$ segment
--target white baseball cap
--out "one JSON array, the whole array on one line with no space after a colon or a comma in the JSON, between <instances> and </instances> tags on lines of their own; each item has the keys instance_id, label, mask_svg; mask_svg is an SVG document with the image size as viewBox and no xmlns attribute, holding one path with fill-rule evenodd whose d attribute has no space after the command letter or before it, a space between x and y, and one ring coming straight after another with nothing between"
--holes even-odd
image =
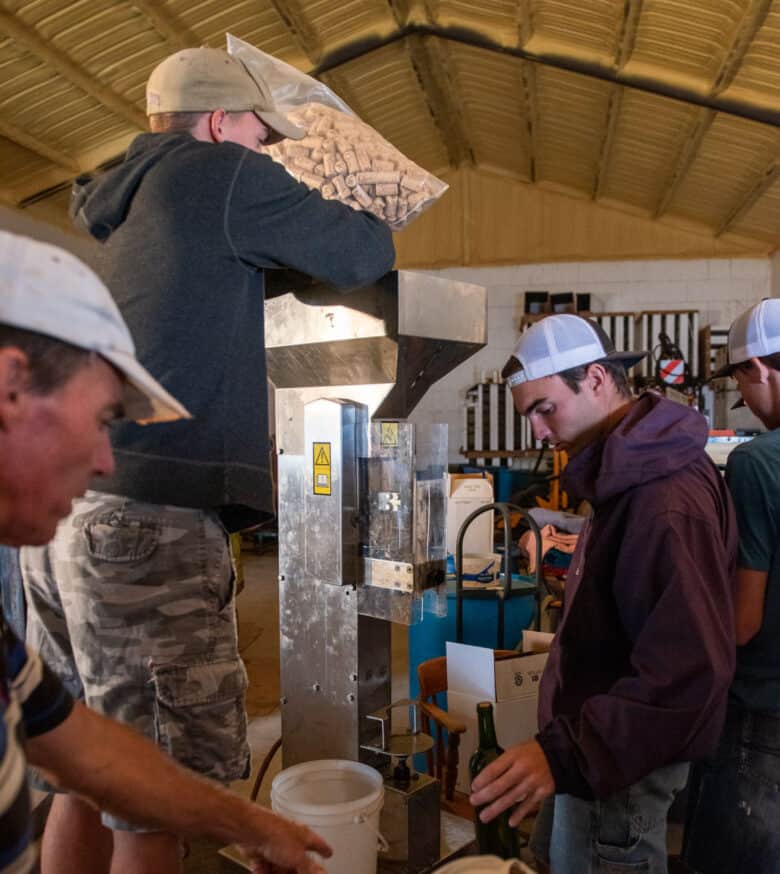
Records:
<instances>
[{"instance_id":1,"label":"white baseball cap","mask_svg":"<svg viewBox=\"0 0 780 874\"><path fill-rule=\"evenodd\" d=\"M727 345L728 363L713 374L711 380L730 376L738 365L752 358L758 358L780 352L780 297L764 300L745 311L730 326ZM744 400L740 398L732 405L731 410L745 406Z\"/></svg>"},{"instance_id":2,"label":"white baseball cap","mask_svg":"<svg viewBox=\"0 0 780 874\"><path fill-rule=\"evenodd\" d=\"M506 382L511 387L555 374L600 360L621 361L628 370L648 355L646 351L616 351L613 342L598 324L582 317L571 314L557 314L548 316L537 322L522 334L513 353L522 368L507 377Z\"/></svg>"},{"instance_id":3,"label":"white baseball cap","mask_svg":"<svg viewBox=\"0 0 780 874\"><path fill-rule=\"evenodd\" d=\"M780 352L780 297L764 300L750 308L734 320L729 330L727 347L728 353L728 363L713 374L712 379L730 376L736 366L752 358L757 358Z\"/></svg>"},{"instance_id":4,"label":"white baseball cap","mask_svg":"<svg viewBox=\"0 0 780 874\"><path fill-rule=\"evenodd\" d=\"M75 256L64 249L23 236L0 230L0 323L42 334L98 354L117 368L126 378L124 405L126 417L144 423L171 421L191 417L188 411L159 384L138 361L130 332L107 288L94 272Z\"/></svg>"}]
</instances>

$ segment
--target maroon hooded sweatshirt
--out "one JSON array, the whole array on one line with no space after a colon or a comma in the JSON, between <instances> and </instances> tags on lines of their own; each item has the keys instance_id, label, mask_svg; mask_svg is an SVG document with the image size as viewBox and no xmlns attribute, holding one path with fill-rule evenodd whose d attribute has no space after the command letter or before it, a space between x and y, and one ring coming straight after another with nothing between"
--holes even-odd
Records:
<instances>
[{"instance_id":1,"label":"maroon hooded sweatshirt","mask_svg":"<svg viewBox=\"0 0 780 874\"><path fill-rule=\"evenodd\" d=\"M563 485L569 494L591 502L595 513L581 536L567 577L563 618L551 650L540 688L538 737L554 777L556 792L588 799L606 797L634 783L661 766L698 759L712 753L720 735L725 714L726 696L735 666L733 587L737 534L732 505L723 479L703 450L709 429L701 414L649 392L639 397L616 428L571 459L564 472Z\"/></svg>"}]
</instances>

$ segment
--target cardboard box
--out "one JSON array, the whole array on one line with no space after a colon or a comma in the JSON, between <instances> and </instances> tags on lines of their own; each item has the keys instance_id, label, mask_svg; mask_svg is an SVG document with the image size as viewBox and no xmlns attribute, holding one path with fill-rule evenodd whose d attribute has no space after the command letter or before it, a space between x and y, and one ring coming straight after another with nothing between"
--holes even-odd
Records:
<instances>
[{"instance_id":1,"label":"cardboard box","mask_svg":"<svg viewBox=\"0 0 780 874\"><path fill-rule=\"evenodd\" d=\"M447 699L449 712L465 723L466 731L460 741L456 791L468 793L470 784L469 761L478 744L478 735L476 709L479 702L490 701L494 703L493 711L498 743L505 749L533 738L538 729L537 708L539 685L547 658L547 652L553 635L540 632L523 632L523 652L516 656L495 661L495 650L450 642L446 643L448 683Z\"/></svg>"},{"instance_id":2,"label":"cardboard box","mask_svg":"<svg viewBox=\"0 0 780 874\"><path fill-rule=\"evenodd\" d=\"M491 474L446 474L447 516L446 550L450 554L455 555L457 535L464 521L472 512L480 507L493 502L493 483ZM465 535L463 553L480 554L489 554L493 552L493 513L485 512L472 523Z\"/></svg>"}]
</instances>

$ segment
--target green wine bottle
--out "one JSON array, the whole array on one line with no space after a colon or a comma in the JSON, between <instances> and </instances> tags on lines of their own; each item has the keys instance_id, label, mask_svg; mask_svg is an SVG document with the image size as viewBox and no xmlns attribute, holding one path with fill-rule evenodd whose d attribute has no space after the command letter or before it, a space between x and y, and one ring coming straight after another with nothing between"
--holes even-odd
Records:
<instances>
[{"instance_id":1,"label":"green wine bottle","mask_svg":"<svg viewBox=\"0 0 780 874\"><path fill-rule=\"evenodd\" d=\"M494 855L504 859L518 859L520 850L517 830L508 824L512 812L511 808L503 812L489 823L482 823L478 816L487 804L475 810L475 828L480 855ZM470 775L472 782L480 772L504 752L497 742L493 716L493 708L491 702L480 702L477 706L479 737L478 747L470 759Z\"/></svg>"}]
</instances>

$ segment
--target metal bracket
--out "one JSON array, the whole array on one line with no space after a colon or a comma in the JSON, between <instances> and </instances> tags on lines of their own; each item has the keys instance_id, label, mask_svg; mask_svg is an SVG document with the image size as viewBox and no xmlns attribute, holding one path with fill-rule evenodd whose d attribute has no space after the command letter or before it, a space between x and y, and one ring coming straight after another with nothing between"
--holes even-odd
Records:
<instances>
[{"instance_id":1,"label":"metal bracket","mask_svg":"<svg viewBox=\"0 0 780 874\"><path fill-rule=\"evenodd\" d=\"M374 720L380 723L380 745L365 744L361 745L361 749L393 758L405 758L420 752L425 752L433 747L433 738L419 731L419 702L411 699L400 699L386 707L366 715L367 719ZM390 733L390 718L392 710L402 706L410 707L411 719L411 728L404 734L394 735Z\"/></svg>"}]
</instances>

